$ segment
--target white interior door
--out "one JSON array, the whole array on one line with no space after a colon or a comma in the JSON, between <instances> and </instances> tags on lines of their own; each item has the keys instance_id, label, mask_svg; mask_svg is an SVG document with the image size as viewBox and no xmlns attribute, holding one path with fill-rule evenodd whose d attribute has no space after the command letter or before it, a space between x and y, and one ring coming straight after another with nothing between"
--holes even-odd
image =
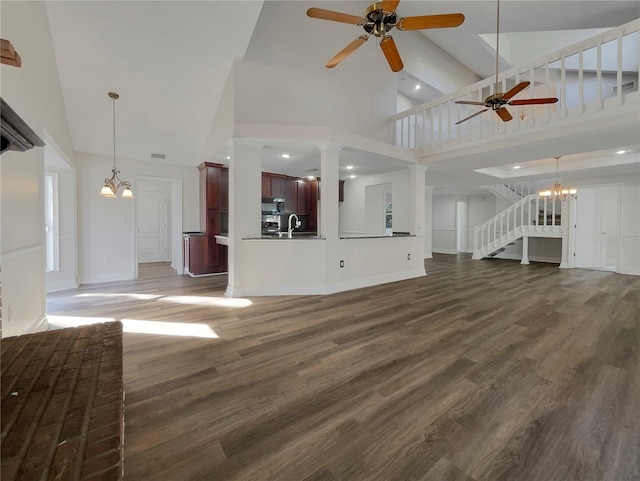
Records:
<instances>
[{"instance_id":1,"label":"white interior door","mask_svg":"<svg viewBox=\"0 0 640 481\"><path fill-rule=\"evenodd\" d=\"M592 189L586 188L579 191L576 201L576 240L575 267L581 268L604 269L606 265L606 231L605 198L606 190L594 188Z\"/></svg>"},{"instance_id":2,"label":"white interior door","mask_svg":"<svg viewBox=\"0 0 640 481\"><path fill-rule=\"evenodd\" d=\"M155 262L170 261L167 250L167 194L164 192L150 191L138 191L137 197L138 219L138 263Z\"/></svg>"}]
</instances>

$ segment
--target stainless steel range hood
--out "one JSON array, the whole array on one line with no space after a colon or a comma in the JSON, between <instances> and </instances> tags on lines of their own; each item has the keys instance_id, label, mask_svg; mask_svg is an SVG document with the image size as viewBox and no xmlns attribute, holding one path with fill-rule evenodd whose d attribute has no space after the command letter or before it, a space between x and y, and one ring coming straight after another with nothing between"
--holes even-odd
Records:
<instances>
[{"instance_id":1,"label":"stainless steel range hood","mask_svg":"<svg viewBox=\"0 0 640 481\"><path fill-rule=\"evenodd\" d=\"M23 152L37 146L41 147L45 145L43 141L38 136L14 110L0 97L1 135L1 145L0 154L8 150L18 151Z\"/></svg>"}]
</instances>

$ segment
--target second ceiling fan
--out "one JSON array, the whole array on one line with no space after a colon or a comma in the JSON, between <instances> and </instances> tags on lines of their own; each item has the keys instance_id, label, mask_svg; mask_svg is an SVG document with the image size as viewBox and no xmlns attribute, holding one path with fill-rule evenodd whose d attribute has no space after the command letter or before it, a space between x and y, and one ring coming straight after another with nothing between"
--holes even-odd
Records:
<instances>
[{"instance_id":1,"label":"second ceiling fan","mask_svg":"<svg viewBox=\"0 0 640 481\"><path fill-rule=\"evenodd\" d=\"M309 17L362 26L366 33L358 37L326 63L326 68L333 68L344 60L353 52L367 41L370 35L381 38L380 46L392 71L397 72L403 69L403 63L393 38L386 33L395 27L400 31L439 28L457 27L464 22L464 15L460 13L450 14L418 16L399 18L395 12L401 0L383 0L369 6L362 17L318 8L311 8L306 11Z\"/></svg>"},{"instance_id":2,"label":"second ceiling fan","mask_svg":"<svg viewBox=\"0 0 640 481\"><path fill-rule=\"evenodd\" d=\"M491 109L499 116L502 121L509 121L513 118L510 113L506 108L505 105L515 106L549 104L555 103L559 100L555 97L543 98L535 98L519 100L512 100L510 99L530 85L529 81L520 82L504 94L498 91L499 85L498 79L499 53L499 33L500 11L500 0L497 0L497 21L496 44L496 70L494 94L489 96L483 101L456 101L457 104L474 105L487 107L455 123L455 125L462 123Z\"/></svg>"}]
</instances>

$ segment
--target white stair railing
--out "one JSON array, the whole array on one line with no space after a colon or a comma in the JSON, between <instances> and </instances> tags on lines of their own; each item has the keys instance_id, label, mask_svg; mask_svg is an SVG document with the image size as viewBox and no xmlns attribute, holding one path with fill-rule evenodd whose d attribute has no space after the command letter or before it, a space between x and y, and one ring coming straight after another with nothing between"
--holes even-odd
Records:
<instances>
[{"instance_id":1,"label":"white stair railing","mask_svg":"<svg viewBox=\"0 0 640 481\"><path fill-rule=\"evenodd\" d=\"M639 77L637 63L640 23L638 19L553 53L526 66L513 68L498 75L498 91L505 92L522 81L528 81L532 84L519 95L520 99L540 97L558 97L560 102L553 104L510 107L514 120L503 123L492 111L456 125L457 121L475 112L480 108L454 103L459 100L483 101L488 95L494 94L496 79L491 77L435 100L397 114L391 118L390 127L391 142L400 147L422 151L421 156L444 148L489 138L536 126L621 106L628 102L637 104L640 100L638 92Z\"/></svg>"},{"instance_id":2,"label":"white stair railing","mask_svg":"<svg viewBox=\"0 0 640 481\"><path fill-rule=\"evenodd\" d=\"M501 249L521 237L562 237L561 201L541 197L537 194L529 194L481 225L475 227L473 259L481 259Z\"/></svg>"}]
</instances>

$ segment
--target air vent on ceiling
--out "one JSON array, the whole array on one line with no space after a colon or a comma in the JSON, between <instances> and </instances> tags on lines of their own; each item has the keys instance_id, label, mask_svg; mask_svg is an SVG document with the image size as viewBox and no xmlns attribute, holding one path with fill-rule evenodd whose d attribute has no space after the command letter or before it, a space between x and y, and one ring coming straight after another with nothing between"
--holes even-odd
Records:
<instances>
[{"instance_id":1,"label":"air vent on ceiling","mask_svg":"<svg viewBox=\"0 0 640 481\"><path fill-rule=\"evenodd\" d=\"M630 82L623 83L621 87L621 89L623 93L627 92L634 91L636 90L634 81L628 81ZM617 94L617 85L616 85L614 86L613 87L613 95Z\"/></svg>"},{"instance_id":2,"label":"air vent on ceiling","mask_svg":"<svg viewBox=\"0 0 640 481\"><path fill-rule=\"evenodd\" d=\"M310 169L309 169L305 172L317 172L321 170L317 168L312 168Z\"/></svg>"},{"instance_id":3,"label":"air vent on ceiling","mask_svg":"<svg viewBox=\"0 0 640 481\"><path fill-rule=\"evenodd\" d=\"M151 158L154 159L165 159L165 154L151 153Z\"/></svg>"}]
</instances>

